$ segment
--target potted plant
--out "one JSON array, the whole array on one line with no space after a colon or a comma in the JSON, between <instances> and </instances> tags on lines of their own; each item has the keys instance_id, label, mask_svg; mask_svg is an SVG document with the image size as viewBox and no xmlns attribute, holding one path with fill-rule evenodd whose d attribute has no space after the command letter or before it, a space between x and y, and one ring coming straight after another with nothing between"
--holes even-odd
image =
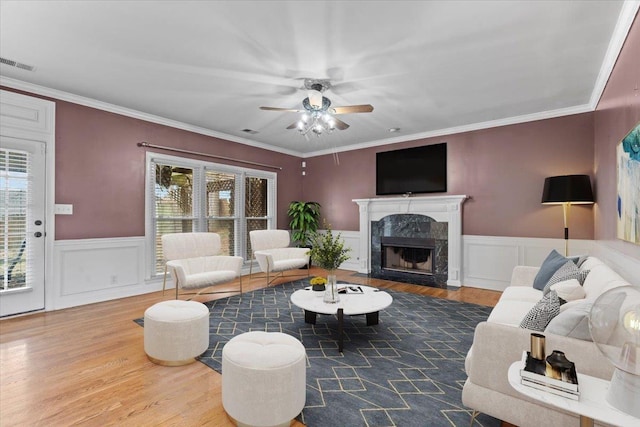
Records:
<instances>
[{"instance_id":1,"label":"potted plant","mask_svg":"<svg viewBox=\"0 0 640 427\"><path fill-rule=\"evenodd\" d=\"M350 258L348 254L352 249L344 247L344 241L339 233L334 237L330 225L325 224L326 231L323 233L313 232L311 235L311 243L310 256L315 265L327 270L327 283L324 298L324 302L333 303L338 302L339 298L336 287L336 279L335 270L344 262Z\"/></svg>"},{"instance_id":2,"label":"potted plant","mask_svg":"<svg viewBox=\"0 0 640 427\"><path fill-rule=\"evenodd\" d=\"M289 206L287 214L291 219L289 226L292 231L292 238L300 247L310 247L310 236L317 231L320 215L320 209L321 205L318 202L292 201Z\"/></svg>"}]
</instances>

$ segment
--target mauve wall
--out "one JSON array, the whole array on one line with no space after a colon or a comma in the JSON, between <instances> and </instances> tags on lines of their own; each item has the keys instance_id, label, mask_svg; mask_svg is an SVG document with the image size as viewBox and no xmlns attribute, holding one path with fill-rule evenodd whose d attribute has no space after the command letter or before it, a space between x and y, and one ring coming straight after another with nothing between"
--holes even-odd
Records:
<instances>
[{"instance_id":1,"label":"mauve wall","mask_svg":"<svg viewBox=\"0 0 640 427\"><path fill-rule=\"evenodd\" d=\"M596 110L594 122L595 136L595 157L596 189L598 202L595 208L595 238L634 258L640 259L640 246L617 239L616 235L617 199L616 165L615 150L618 143L640 120L640 25L637 15L635 20Z\"/></svg>"},{"instance_id":2,"label":"mauve wall","mask_svg":"<svg viewBox=\"0 0 640 427\"><path fill-rule=\"evenodd\" d=\"M73 204L73 216L56 215L56 240L140 236L145 235L145 150L157 151L165 154L196 158L188 155L138 147L137 143L143 141L155 144L262 163L282 167L281 171L242 164L235 164L243 167L277 172L277 211L279 228L288 228L287 208L290 201L301 198L300 167L300 158L169 127L50 98L44 98L56 102L56 168L55 203ZM215 159L201 158L206 161L230 164L234 163Z\"/></svg>"},{"instance_id":3,"label":"mauve wall","mask_svg":"<svg viewBox=\"0 0 640 427\"><path fill-rule=\"evenodd\" d=\"M469 235L562 238L562 211L560 207L539 204L545 176L568 174L595 174L596 207L575 206L571 209L571 238L594 239L605 240L623 252L640 259L640 247L615 239L615 208L616 186L615 145L640 119L640 27L635 21L596 112L483 130L340 153L337 166L331 154L307 159L307 175L301 178L299 158L176 129L53 99L56 104L56 203L74 204L74 216L56 216L56 239L144 236L144 184L145 150L135 145L142 141L281 166L283 170L278 172L278 228L288 228L286 210L291 199L315 200L321 203L323 215L335 229L358 230L358 207L351 199L375 197L375 152L448 141L449 159L449 194L466 194L473 197L464 204L463 233Z\"/></svg>"},{"instance_id":4,"label":"mauve wall","mask_svg":"<svg viewBox=\"0 0 640 427\"><path fill-rule=\"evenodd\" d=\"M375 197L375 164L376 152L444 142L448 142L448 192L430 195L465 194L472 198L463 204L463 234L471 235L563 238L562 208L558 206L541 205L541 198L544 178L548 176L570 174L593 174L593 113L576 115L494 128L359 150L339 153L339 165L335 164L332 154L307 159L307 173L303 180L303 195L308 200L321 202L323 215L334 229L359 230L358 206L351 199ZM574 206L571 211L570 224L571 238L593 239L593 223L592 206Z\"/></svg>"}]
</instances>

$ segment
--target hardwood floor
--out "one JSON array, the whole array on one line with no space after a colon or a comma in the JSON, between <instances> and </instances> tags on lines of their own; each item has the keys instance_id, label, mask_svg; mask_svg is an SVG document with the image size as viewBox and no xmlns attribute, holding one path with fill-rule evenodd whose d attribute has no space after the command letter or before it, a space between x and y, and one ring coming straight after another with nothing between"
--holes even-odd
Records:
<instances>
[{"instance_id":1,"label":"hardwood floor","mask_svg":"<svg viewBox=\"0 0 640 427\"><path fill-rule=\"evenodd\" d=\"M95 425L142 426L153 425L176 426L233 426L222 407L221 394L221 375L199 362L181 367L165 367L152 364L145 355L143 345L143 329L132 320L141 317L146 309L158 301L172 299L173 292L149 294L50 312L0 320L0 426L42 426ZM338 271L338 280L490 306L494 306L500 296L499 292L464 287L452 291L354 276L352 271ZM243 278L243 289L250 290L264 287L265 278ZM201 295L196 299L202 302L231 294ZM323 270L312 268L311 274L325 275ZM286 277L275 280L276 284L294 279ZM235 290L238 285L232 284L228 287Z\"/></svg>"}]
</instances>

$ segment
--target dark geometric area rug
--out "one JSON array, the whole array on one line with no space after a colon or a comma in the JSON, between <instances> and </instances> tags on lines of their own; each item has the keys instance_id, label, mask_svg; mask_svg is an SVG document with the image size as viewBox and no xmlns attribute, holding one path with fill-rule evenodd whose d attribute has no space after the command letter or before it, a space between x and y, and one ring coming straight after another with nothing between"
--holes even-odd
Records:
<instances>
[{"instance_id":1,"label":"dark geometric area rug","mask_svg":"<svg viewBox=\"0 0 640 427\"><path fill-rule=\"evenodd\" d=\"M283 332L296 337L305 345L308 360L306 405L298 419L309 427L336 425L351 427L469 426L472 411L462 405L461 392L465 381L464 358L472 343L475 326L488 318L491 308L472 304L395 291L386 291L393 296L393 304L379 313L379 325L366 326L366 316L344 316L344 352L339 354L337 345L338 323L336 316L319 315L315 325L305 323L303 310L290 303L290 294L309 285L308 278L205 303L210 309L210 348L200 357L200 361L218 372L222 372L222 347L234 336L251 331ZM500 421L480 413L473 425L500 426Z\"/></svg>"}]
</instances>

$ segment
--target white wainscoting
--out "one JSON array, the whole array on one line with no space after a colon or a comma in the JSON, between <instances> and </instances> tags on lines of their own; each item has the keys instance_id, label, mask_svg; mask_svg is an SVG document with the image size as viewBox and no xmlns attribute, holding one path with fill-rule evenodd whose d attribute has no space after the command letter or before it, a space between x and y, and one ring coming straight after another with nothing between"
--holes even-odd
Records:
<instances>
[{"instance_id":1,"label":"white wainscoting","mask_svg":"<svg viewBox=\"0 0 640 427\"><path fill-rule=\"evenodd\" d=\"M47 292L52 292L52 306L46 309L53 310L126 297L161 290L162 279L145 280L145 237L124 238L65 240L56 241L54 247L54 262L52 286L47 288ZM462 285L501 291L509 284L513 267L517 265L540 265L551 250L564 251L564 239L552 239L485 236L463 235L463 258ZM570 244L570 254L590 254L598 257L607 263L624 278L636 286L640 286L640 261L624 255L601 242L571 239ZM347 247L351 248L350 259L341 265L341 269L356 271L360 270L360 232L333 230L335 234L340 233Z\"/></svg>"},{"instance_id":2,"label":"white wainscoting","mask_svg":"<svg viewBox=\"0 0 640 427\"><path fill-rule=\"evenodd\" d=\"M539 266L544 260L552 249L556 249L559 253L564 254L564 239L531 238L463 235L463 286L475 287L503 291L510 283L513 266L522 265ZM594 241L573 239L569 242L571 255L590 254L594 245Z\"/></svg>"},{"instance_id":3,"label":"white wainscoting","mask_svg":"<svg viewBox=\"0 0 640 427\"><path fill-rule=\"evenodd\" d=\"M350 258L342 264L340 268L346 270L357 271L359 270L360 252L360 233L357 231L337 231L333 233L335 234L340 233L345 243L345 247L351 248L351 252L349 254Z\"/></svg>"},{"instance_id":4,"label":"white wainscoting","mask_svg":"<svg viewBox=\"0 0 640 427\"><path fill-rule=\"evenodd\" d=\"M145 241L144 237L90 239L74 240L57 240L54 245L54 267L52 293L52 309L58 309L141 294L157 290L156 281L146 284L144 278L144 261Z\"/></svg>"},{"instance_id":5,"label":"white wainscoting","mask_svg":"<svg viewBox=\"0 0 640 427\"><path fill-rule=\"evenodd\" d=\"M640 260L631 257L622 253L608 245L606 241L597 241L594 246L592 254L606 263L632 285L640 288Z\"/></svg>"}]
</instances>

